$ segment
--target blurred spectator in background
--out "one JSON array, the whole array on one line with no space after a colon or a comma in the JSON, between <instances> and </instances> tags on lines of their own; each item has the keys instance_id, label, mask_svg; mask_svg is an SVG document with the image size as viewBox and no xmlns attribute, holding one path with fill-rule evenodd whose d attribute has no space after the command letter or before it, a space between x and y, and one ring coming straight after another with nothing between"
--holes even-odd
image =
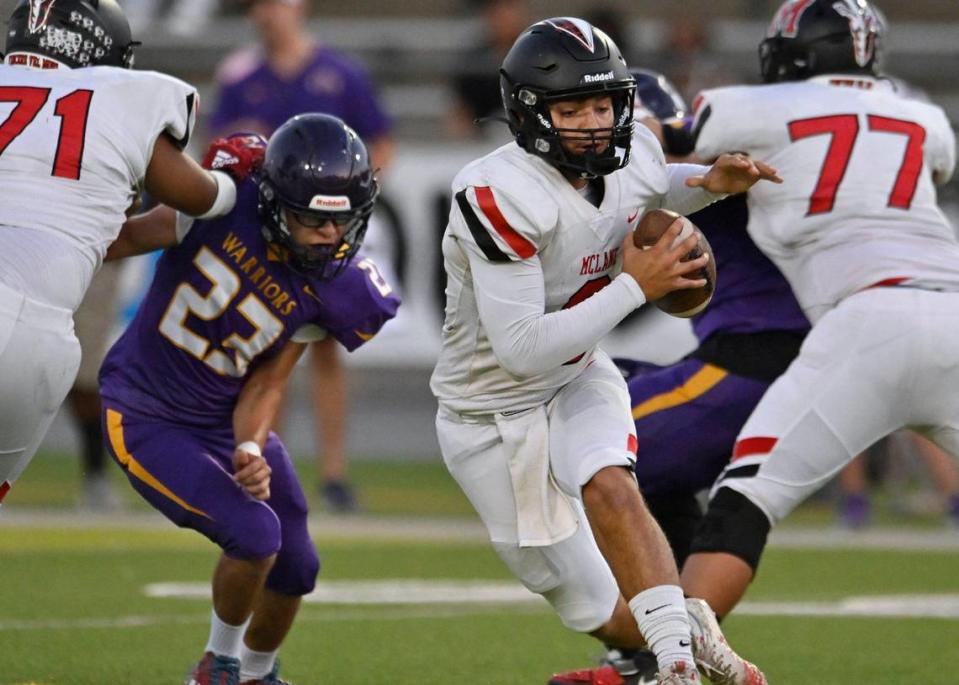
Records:
<instances>
[{"instance_id":1,"label":"blurred spectator in background","mask_svg":"<svg viewBox=\"0 0 959 685\"><path fill-rule=\"evenodd\" d=\"M693 15L682 15L671 22L664 50L669 60L663 64L663 71L682 93L688 96L693 96L705 89L746 81L746 75L738 73L722 60L717 59L716 55L710 51L710 37L701 18Z\"/></svg>"},{"instance_id":2,"label":"blurred spectator in background","mask_svg":"<svg viewBox=\"0 0 959 685\"><path fill-rule=\"evenodd\" d=\"M451 135L462 138L478 136L483 133L483 127L476 125L475 120L491 116L502 115L502 103L499 87L499 66L518 35L531 23L528 3L524 0L469 0L471 11L477 13L482 23L482 29L476 44L466 49L453 76L452 87L454 98L454 104L447 118L447 129Z\"/></svg>"},{"instance_id":3,"label":"blurred spectator in background","mask_svg":"<svg viewBox=\"0 0 959 685\"><path fill-rule=\"evenodd\" d=\"M227 57L218 69L219 101L208 122L213 137L243 130L269 135L286 120L298 113L318 112L336 115L357 131L366 143L374 166L381 178L393 155L391 123L377 97L369 74L353 60L319 43L309 34L306 23L310 8L309 0L244 0L243 5L259 36L261 45L241 50ZM316 417L317 437L322 447L322 456L317 456L318 489L328 510L339 513L353 512L358 508L355 494L347 479L346 436L348 397L346 374L336 340L331 337L311 345L310 363L311 375L310 389ZM372 242L376 242L375 229L367 237Z\"/></svg>"},{"instance_id":4,"label":"blurred spectator in background","mask_svg":"<svg viewBox=\"0 0 959 685\"><path fill-rule=\"evenodd\" d=\"M134 35L143 35L153 27L162 16L162 25L165 30L175 35L188 36L195 35L207 26L218 10L219 0L148 0L124 0L123 5L130 22Z\"/></svg>"},{"instance_id":5,"label":"blurred spectator in background","mask_svg":"<svg viewBox=\"0 0 959 685\"><path fill-rule=\"evenodd\" d=\"M842 470L838 479L839 489L838 524L844 528L855 529L864 528L871 524L873 509L870 488L877 485L884 479L889 481L895 468L895 462L915 463L912 456L919 456L941 498L946 525L959 528L959 467L949 455L925 437L909 431L899 431L860 455ZM894 497L891 507L903 512L908 509L907 503L899 501L906 493L902 483L895 483L889 490ZM877 452L883 455L882 462L876 465Z\"/></svg>"},{"instance_id":6,"label":"blurred spectator in background","mask_svg":"<svg viewBox=\"0 0 959 685\"><path fill-rule=\"evenodd\" d=\"M81 442L81 467L82 487L80 495L80 508L91 511L111 511L120 507L120 499L111 486L105 466L107 462L100 416L99 386L97 377L116 319L121 266L119 262L105 262L93 279L81 305L74 314L75 332L81 348L81 363L73 387L69 392L67 405L79 431Z\"/></svg>"},{"instance_id":7,"label":"blurred spectator in background","mask_svg":"<svg viewBox=\"0 0 959 685\"><path fill-rule=\"evenodd\" d=\"M599 5L583 14L583 19L607 34L620 49L628 64L635 62L637 57L633 41L629 39L628 22L620 12L611 6Z\"/></svg>"}]
</instances>

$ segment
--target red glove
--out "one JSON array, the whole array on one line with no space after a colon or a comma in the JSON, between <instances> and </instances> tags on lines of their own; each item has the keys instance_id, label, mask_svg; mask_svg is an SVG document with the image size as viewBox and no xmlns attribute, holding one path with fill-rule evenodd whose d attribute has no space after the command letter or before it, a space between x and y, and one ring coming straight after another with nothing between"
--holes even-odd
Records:
<instances>
[{"instance_id":1,"label":"red glove","mask_svg":"<svg viewBox=\"0 0 959 685\"><path fill-rule=\"evenodd\" d=\"M223 171L229 175L237 184L245 179L262 164L267 144L267 140L259 134L251 133L237 133L224 138L219 138L212 141L203 158L202 165L206 169Z\"/></svg>"}]
</instances>

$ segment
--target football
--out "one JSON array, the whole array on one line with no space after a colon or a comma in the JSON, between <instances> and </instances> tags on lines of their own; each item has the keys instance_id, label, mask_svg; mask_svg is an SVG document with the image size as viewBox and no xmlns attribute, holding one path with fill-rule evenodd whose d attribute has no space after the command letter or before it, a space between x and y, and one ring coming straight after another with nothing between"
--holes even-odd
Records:
<instances>
[{"instance_id":1,"label":"football","mask_svg":"<svg viewBox=\"0 0 959 685\"><path fill-rule=\"evenodd\" d=\"M688 318L700 313L709 303L715 290L716 280L716 268L713 252L705 236L689 219L669 210L655 209L649 211L642 217L633 234L633 241L636 246L647 249L656 243L661 236L678 217L683 220L683 229L674 242L679 243L695 232L699 240L698 245L683 257L682 262L694 259L705 253L709 254L710 259L705 267L688 275L689 278L706 278L706 284L700 288L676 290L653 302L659 309L674 316Z\"/></svg>"}]
</instances>

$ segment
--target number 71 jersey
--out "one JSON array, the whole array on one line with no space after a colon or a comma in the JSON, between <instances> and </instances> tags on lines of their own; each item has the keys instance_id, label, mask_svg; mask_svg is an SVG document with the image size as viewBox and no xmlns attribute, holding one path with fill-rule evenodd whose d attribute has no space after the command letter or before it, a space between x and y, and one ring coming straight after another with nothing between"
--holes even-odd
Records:
<instances>
[{"instance_id":1,"label":"number 71 jersey","mask_svg":"<svg viewBox=\"0 0 959 685\"><path fill-rule=\"evenodd\" d=\"M85 275L90 276L111 242L115 239L143 179L158 136L166 131L181 147L187 145L194 123L198 104L196 90L182 81L162 74L103 66L75 69L38 70L21 66L0 65L0 225L36 230L55 235L75 249L77 258L92 263ZM29 269L40 265L24 265L24 272L29 278Z\"/></svg>"},{"instance_id":2,"label":"number 71 jersey","mask_svg":"<svg viewBox=\"0 0 959 685\"><path fill-rule=\"evenodd\" d=\"M773 260L787 278L809 319L814 321L849 294L890 279L932 281L959 285L959 250L953 229L937 205L934 179L941 184L951 176L955 165L955 138L944 112L933 104L902 96L888 81L856 76L822 76L804 81L761 86L738 86L705 91L696 101L696 153L707 160L723 152L740 150L777 167L784 184L758 183L749 192L749 232L757 246Z\"/></svg>"}]
</instances>

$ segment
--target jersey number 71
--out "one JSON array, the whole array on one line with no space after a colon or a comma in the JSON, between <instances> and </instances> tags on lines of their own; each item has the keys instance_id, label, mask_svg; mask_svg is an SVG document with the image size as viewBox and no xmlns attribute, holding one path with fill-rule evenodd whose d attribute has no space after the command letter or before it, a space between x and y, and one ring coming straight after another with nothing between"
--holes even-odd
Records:
<instances>
[{"instance_id":1,"label":"jersey number 71","mask_svg":"<svg viewBox=\"0 0 959 685\"><path fill-rule=\"evenodd\" d=\"M86 128L93 91L80 89L57 99L54 112L61 120L55 157L51 175L73 180L79 180ZM49 98L51 88L20 86L0 86L0 102L11 102L16 103L6 120L0 126L0 155L34 120Z\"/></svg>"}]
</instances>

